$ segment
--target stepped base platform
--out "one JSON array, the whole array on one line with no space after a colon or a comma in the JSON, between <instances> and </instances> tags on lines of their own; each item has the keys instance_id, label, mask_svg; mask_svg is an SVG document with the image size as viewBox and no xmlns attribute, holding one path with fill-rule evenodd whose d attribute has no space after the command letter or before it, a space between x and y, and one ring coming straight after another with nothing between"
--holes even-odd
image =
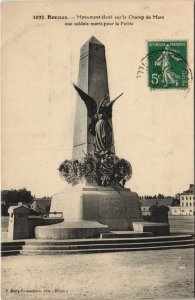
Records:
<instances>
[{"instance_id":1,"label":"stepped base platform","mask_svg":"<svg viewBox=\"0 0 195 300\"><path fill-rule=\"evenodd\" d=\"M143 233L144 232L127 231L110 231L112 232L100 234L100 238L102 239L117 238L115 239L124 238L129 238L144 237L148 237L152 236L152 233L151 232L147 232Z\"/></svg>"},{"instance_id":2,"label":"stepped base platform","mask_svg":"<svg viewBox=\"0 0 195 300\"><path fill-rule=\"evenodd\" d=\"M164 223L146 222L142 221L140 222L133 222L133 230L136 232L151 232L153 236L158 236L169 235L170 231L170 225L168 223Z\"/></svg>"},{"instance_id":3,"label":"stepped base platform","mask_svg":"<svg viewBox=\"0 0 195 300\"><path fill-rule=\"evenodd\" d=\"M99 237L101 233L105 233L109 231L107 225L104 225L94 221L78 220L74 220L76 221L65 221L61 223L53 225L47 226L40 226L36 227L35 231L35 235L36 239L47 239L45 240L52 239L58 240L69 239L77 239L84 238Z\"/></svg>"},{"instance_id":4,"label":"stepped base platform","mask_svg":"<svg viewBox=\"0 0 195 300\"><path fill-rule=\"evenodd\" d=\"M25 241L25 244L20 252L23 255L60 255L75 254L98 253L112 252L127 251L137 251L156 250L177 249L194 248L194 240L191 235L170 235L172 236L150 237L119 238L88 239L82 239L56 240L31 240Z\"/></svg>"},{"instance_id":5,"label":"stepped base platform","mask_svg":"<svg viewBox=\"0 0 195 300\"><path fill-rule=\"evenodd\" d=\"M35 239L53 239L58 240L68 239L91 238L100 237L100 234L107 233L111 230L118 230L116 231L124 230L128 231L133 230L132 226L132 222L143 221L140 202L137 193L131 192L130 189L123 188L118 190L112 187L86 187L78 185L73 188L72 186L66 187L59 193L54 195L51 202L51 206L50 210L55 213L57 211L63 213L64 222L58 224L46 226L37 226L35 229Z\"/></svg>"},{"instance_id":6,"label":"stepped base platform","mask_svg":"<svg viewBox=\"0 0 195 300\"><path fill-rule=\"evenodd\" d=\"M18 255L20 254L20 250L22 250L22 246L26 244L25 243L24 241L11 241L9 242L2 242L1 245L1 256L5 256Z\"/></svg>"},{"instance_id":7,"label":"stepped base platform","mask_svg":"<svg viewBox=\"0 0 195 300\"><path fill-rule=\"evenodd\" d=\"M107 225L110 230L120 231L129 230L133 230L132 226L132 222L144 221L142 216L141 207L140 201L137 193L130 191L130 189L124 188L120 190L115 189L112 187L89 187L77 185L73 187L69 186L65 187L60 193L55 194L52 198L50 211L52 212L59 211L63 213L64 220L68 222L76 219L81 220L92 221Z\"/></svg>"}]
</instances>

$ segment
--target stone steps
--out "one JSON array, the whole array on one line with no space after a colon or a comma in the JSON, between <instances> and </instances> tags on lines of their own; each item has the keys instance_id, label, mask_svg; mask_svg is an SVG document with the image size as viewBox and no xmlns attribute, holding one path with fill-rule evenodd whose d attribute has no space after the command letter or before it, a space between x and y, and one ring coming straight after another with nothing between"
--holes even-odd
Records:
<instances>
[{"instance_id":1,"label":"stone steps","mask_svg":"<svg viewBox=\"0 0 195 300\"><path fill-rule=\"evenodd\" d=\"M153 236L152 233L153 232L142 232L126 231L111 231L113 232L105 233L100 234L100 238L104 239L113 238L127 238L144 237L149 237Z\"/></svg>"},{"instance_id":2,"label":"stone steps","mask_svg":"<svg viewBox=\"0 0 195 300\"><path fill-rule=\"evenodd\" d=\"M19 255L21 250L7 250L5 251L1 251L1 256L3 257L4 256Z\"/></svg>"},{"instance_id":3,"label":"stone steps","mask_svg":"<svg viewBox=\"0 0 195 300\"><path fill-rule=\"evenodd\" d=\"M26 242L21 251L21 254L26 255L51 255L66 254L99 253L111 252L124 251L132 251L155 250L171 249L186 248L190 248L194 247L194 241L191 235L179 235L174 236L153 237L131 238L126 238L94 239L70 240L53 241L53 240L42 241L40 240L26 241Z\"/></svg>"},{"instance_id":4,"label":"stone steps","mask_svg":"<svg viewBox=\"0 0 195 300\"><path fill-rule=\"evenodd\" d=\"M191 238L190 240L166 241L156 242L144 242L144 244L139 242L135 243L129 242L131 243L112 243L106 244L108 243L100 244L91 244L77 245L79 244L71 245L40 245L42 244L36 245L25 245L21 248L25 251L32 250L52 250L50 251L66 250L95 249L101 248L99 249L116 248L127 248L139 248L144 246L145 247L153 247L162 246L167 245L165 246L178 245L188 245L192 243L192 242Z\"/></svg>"},{"instance_id":5,"label":"stone steps","mask_svg":"<svg viewBox=\"0 0 195 300\"><path fill-rule=\"evenodd\" d=\"M129 238L121 238L120 235L116 238L105 238L99 239L101 238L82 239L78 239L58 240L27 240L25 241L25 245L70 245L97 244L109 244L116 243L117 241L118 244L123 243L138 242L142 243L147 242L170 241L179 240L185 240L192 239L192 235L188 234L189 235L175 235L156 237L139 237L133 238L135 237Z\"/></svg>"},{"instance_id":6,"label":"stone steps","mask_svg":"<svg viewBox=\"0 0 195 300\"><path fill-rule=\"evenodd\" d=\"M20 250L22 250L22 246L26 244L25 243L24 241L17 242L14 241L10 242L2 242L1 245L1 256L5 256L16 255L20 254Z\"/></svg>"},{"instance_id":7,"label":"stone steps","mask_svg":"<svg viewBox=\"0 0 195 300\"><path fill-rule=\"evenodd\" d=\"M148 247L130 248L111 248L107 249L103 248L93 249L65 250L58 250L54 251L50 250L24 250L20 251L22 255L60 255L79 254L87 254L98 253L117 252L134 251L138 251L157 250L163 250L189 248L193 248L194 246L194 244L189 244L187 245L179 245L152 247Z\"/></svg>"},{"instance_id":8,"label":"stone steps","mask_svg":"<svg viewBox=\"0 0 195 300\"><path fill-rule=\"evenodd\" d=\"M113 235L110 235L110 238L106 238L86 239L62 240L28 240L22 241L4 242L2 243L1 254L2 256L23 254L21 255L57 255L64 254L101 253L111 252L126 251L162 250L171 249L186 248L190 248L194 247L194 240L192 235L175 235L156 237L148 236L125 238L121 237L124 235L122 232L117 232L113 234L117 234L118 238L113 238Z\"/></svg>"}]
</instances>

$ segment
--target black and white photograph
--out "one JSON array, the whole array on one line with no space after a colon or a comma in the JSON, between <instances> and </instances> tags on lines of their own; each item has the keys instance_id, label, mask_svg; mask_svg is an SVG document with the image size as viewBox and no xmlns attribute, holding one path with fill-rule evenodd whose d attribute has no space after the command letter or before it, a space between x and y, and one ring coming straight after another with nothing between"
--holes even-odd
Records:
<instances>
[{"instance_id":1,"label":"black and white photograph","mask_svg":"<svg viewBox=\"0 0 195 300\"><path fill-rule=\"evenodd\" d=\"M1 175L1 300L95 300L194 299L194 73L194 1L174 0L112 0L17 1L2 1L1 10Z\"/></svg>"}]
</instances>

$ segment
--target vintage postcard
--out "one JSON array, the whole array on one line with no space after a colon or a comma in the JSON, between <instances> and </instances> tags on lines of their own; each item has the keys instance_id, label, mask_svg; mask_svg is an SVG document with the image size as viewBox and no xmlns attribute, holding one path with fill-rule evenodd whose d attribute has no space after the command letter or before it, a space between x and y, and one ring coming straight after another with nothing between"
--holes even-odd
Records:
<instances>
[{"instance_id":1,"label":"vintage postcard","mask_svg":"<svg viewBox=\"0 0 195 300\"><path fill-rule=\"evenodd\" d=\"M2 159L1 214L1 300L58 300L179 299L194 299L194 96L194 1L174 0L165 1L141 0L108 0L80 1L2 1L1 6L1 65L2 69L1 90Z\"/></svg>"}]
</instances>

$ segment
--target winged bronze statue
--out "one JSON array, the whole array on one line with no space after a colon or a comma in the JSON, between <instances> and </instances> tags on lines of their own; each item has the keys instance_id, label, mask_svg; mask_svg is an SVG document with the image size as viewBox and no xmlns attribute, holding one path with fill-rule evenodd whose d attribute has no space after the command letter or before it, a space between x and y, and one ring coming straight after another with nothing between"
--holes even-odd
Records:
<instances>
[{"instance_id":1,"label":"winged bronze statue","mask_svg":"<svg viewBox=\"0 0 195 300\"><path fill-rule=\"evenodd\" d=\"M122 92L120 95L110 102L105 103L108 98L106 95L101 101L99 107L96 102L96 101L77 86L73 84L74 87L78 93L80 97L84 102L86 106L87 110L88 116L91 120L89 125L88 128L89 133L93 135L94 139L95 153L100 154L98 155L103 155L108 153L111 152L112 140L112 128L108 120L112 118L112 109L113 105L118 98L124 94Z\"/></svg>"}]
</instances>

